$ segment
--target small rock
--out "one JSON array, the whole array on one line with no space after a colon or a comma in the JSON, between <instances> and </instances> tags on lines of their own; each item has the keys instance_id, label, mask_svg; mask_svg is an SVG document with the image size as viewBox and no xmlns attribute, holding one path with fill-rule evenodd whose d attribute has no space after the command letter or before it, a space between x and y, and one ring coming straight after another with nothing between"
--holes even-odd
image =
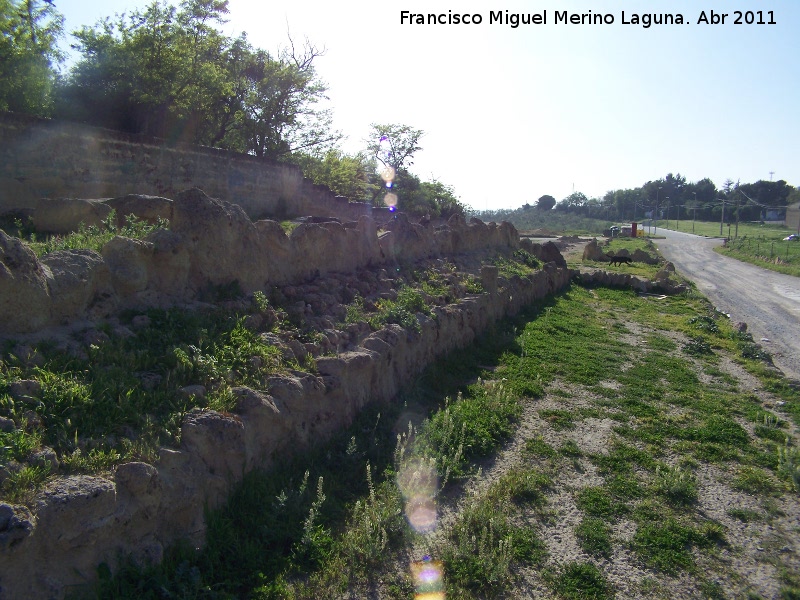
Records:
<instances>
[{"instance_id":1,"label":"small rock","mask_svg":"<svg viewBox=\"0 0 800 600\"><path fill-rule=\"evenodd\" d=\"M100 346L109 341L110 341L110 337L106 333L96 329L89 329L83 333L82 340L86 346Z\"/></svg>"},{"instance_id":2,"label":"small rock","mask_svg":"<svg viewBox=\"0 0 800 600\"><path fill-rule=\"evenodd\" d=\"M163 378L160 374L152 372L139 372L134 374L136 378L140 381L142 388L147 391L151 391L158 387L162 381Z\"/></svg>"},{"instance_id":3,"label":"small rock","mask_svg":"<svg viewBox=\"0 0 800 600\"><path fill-rule=\"evenodd\" d=\"M31 534L34 528L33 518L30 510L22 506L14 506L3 503L0 506L0 549L5 550L15 545Z\"/></svg>"},{"instance_id":4,"label":"small rock","mask_svg":"<svg viewBox=\"0 0 800 600\"><path fill-rule=\"evenodd\" d=\"M40 382L36 380L29 379L12 382L9 386L9 393L14 400L22 400L28 402L34 401L41 399L42 391L42 386Z\"/></svg>"},{"instance_id":5,"label":"small rock","mask_svg":"<svg viewBox=\"0 0 800 600\"><path fill-rule=\"evenodd\" d=\"M9 433L15 430L15 424L13 420L4 417L0 417L0 432Z\"/></svg>"},{"instance_id":6,"label":"small rock","mask_svg":"<svg viewBox=\"0 0 800 600\"><path fill-rule=\"evenodd\" d=\"M17 344L10 353L19 359L19 360L24 366L29 367L43 366L45 362L44 357L36 350L30 346L23 344Z\"/></svg>"},{"instance_id":7,"label":"small rock","mask_svg":"<svg viewBox=\"0 0 800 600\"><path fill-rule=\"evenodd\" d=\"M26 429L30 431L37 429L41 426L42 421L40 416L36 412L32 411L27 411L23 413L23 419L27 422Z\"/></svg>"},{"instance_id":8,"label":"small rock","mask_svg":"<svg viewBox=\"0 0 800 600\"><path fill-rule=\"evenodd\" d=\"M146 315L138 315L132 318L131 324L134 328L139 329L149 327L151 323L151 319Z\"/></svg>"},{"instance_id":9,"label":"small rock","mask_svg":"<svg viewBox=\"0 0 800 600\"><path fill-rule=\"evenodd\" d=\"M55 451L52 448L44 447L32 454L29 461L32 465L42 467L50 466L51 471L58 470L59 462Z\"/></svg>"},{"instance_id":10,"label":"small rock","mask_svg":"<svg viewBox=\"0 0 800 600\"><path fill-rule=\"evenodd\" d=\"M194 385L190 385L179 389L178 392L179 397L186 399L190 399L193 397L199 399L204 399L206 395L206 388L202 385L196 384Z\"/></svg>"}]
</instances>

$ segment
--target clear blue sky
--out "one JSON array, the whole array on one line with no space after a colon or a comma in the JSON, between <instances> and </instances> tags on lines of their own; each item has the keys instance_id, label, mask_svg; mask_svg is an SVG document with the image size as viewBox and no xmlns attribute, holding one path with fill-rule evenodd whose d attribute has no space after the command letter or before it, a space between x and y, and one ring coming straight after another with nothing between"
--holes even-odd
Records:
<instances>
[{"instance_id":1,"label":"clear blue sky","mask_svg":"<svg viewBox=\"0 0 800 600\"><path fill-rule=\"evenodd\" d=\"M424 179L434 177L454 187L461 200L476 209L515 208L546 193L560 200L575 190L593 198L613 189L635 187L673 172L693 181L709 176L719 188L727 178L744 183L773 178L800 187L800 0L687 1L601 0L474 1L404 0L397 2L365 2L230 0L230 16L223 32L232 36L246 30L252 45L272 51L287 43L287 29L296 41L306 38L327 49L316 68L328 85L336 127L346 133L345 151L361 150L371 122L407 124L426 132L412 170ZM68 32L107 16L147 5L147 0L53 0L65 19ZM402 10L414 13L480 13L481 25L402 25ZM548 24L511 26L489 22L491 11L547 14ZM611 14L614 25L555 24L555 12ZM686 24L641 26L622 22L653 11L682 15ZM777 24L734 24L735 10L752 11ZM727 14L724 24L697 24L703 10L710 14Z\"/></svg>"}]
</instances>

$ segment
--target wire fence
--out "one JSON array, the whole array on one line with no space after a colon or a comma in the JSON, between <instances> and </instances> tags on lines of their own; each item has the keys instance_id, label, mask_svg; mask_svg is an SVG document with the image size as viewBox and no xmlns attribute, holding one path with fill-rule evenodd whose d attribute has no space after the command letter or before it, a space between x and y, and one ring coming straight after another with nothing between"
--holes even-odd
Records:
<instances>
[{"instance_id":1,"label":"wire fence","mask_svg":"<svg viewBox=\"0 0 800 600\"><path fill-rule=\"evenodd\" d=\"M743 236L726 242L726 247L733 251L748 255L753 258L777 264L788 264L800 266L800 240L777 240L765 238Z\"/></svg>"}]
</instances>

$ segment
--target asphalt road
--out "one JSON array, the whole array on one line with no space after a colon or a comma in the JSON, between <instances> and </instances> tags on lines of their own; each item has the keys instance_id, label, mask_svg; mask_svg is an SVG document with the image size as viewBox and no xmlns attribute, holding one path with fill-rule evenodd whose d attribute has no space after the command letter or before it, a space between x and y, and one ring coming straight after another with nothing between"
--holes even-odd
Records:
<instances>
[{"instance_id":1,"label":"asphalt road","mask_svg":"<svg viewBox=\"0 0 800 600\"><path fill-rule=\"evenodd\" d=\"M665 235L666 239L653 241L663 256L674 264L680 273L695 282L699 290L721 311L730 315L732 322L745 322L755 341L772 354L775 365L789 377L800 381L800 278L774 272L721 255L713 251L714 247L722 244L723 239L702 237L684 233L658 229L658 235Z\"/></svg>"}]
</instances>

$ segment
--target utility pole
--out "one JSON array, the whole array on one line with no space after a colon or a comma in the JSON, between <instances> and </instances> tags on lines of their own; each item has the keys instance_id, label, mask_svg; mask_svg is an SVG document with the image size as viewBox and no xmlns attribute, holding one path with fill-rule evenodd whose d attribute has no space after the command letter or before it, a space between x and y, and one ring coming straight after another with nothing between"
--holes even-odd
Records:
<instances>
[{"instance_id":1,"label":"utility pole","mask_svg":"<svg viewBox=\"0 0 800 600\"><path fill-rule=\"evenodd\" d=\"M723 234L724 211L725 209L725 200L721 198L720 199L722 202L722 209L720 225L720 236L724 235Z\"/></svg>"},{"instance_id":2,"label":"utility pole","mask_svg":"<svg viewBox=\"0 0 800 600\"><path fill-rule=\"evenodd\" d=\"M697 203L697 193L693 191L695 203L694 204L692 231L693 235L695 232L696 213Z\"/></svg>"},{"instance_id":3,"label":"utility pole","mask_svg":"<svg viewBox=\"0 0 800 600\"><path fill-rule=\"evenodd\" d=\"M657 234L657 229L658 207L658 201L659 191L663 188L660 185L657 189L657 195L655 207L655 212L654 216L656 220L655 225L653 231L653 235Z\"/></svg>"}]
</instances>

